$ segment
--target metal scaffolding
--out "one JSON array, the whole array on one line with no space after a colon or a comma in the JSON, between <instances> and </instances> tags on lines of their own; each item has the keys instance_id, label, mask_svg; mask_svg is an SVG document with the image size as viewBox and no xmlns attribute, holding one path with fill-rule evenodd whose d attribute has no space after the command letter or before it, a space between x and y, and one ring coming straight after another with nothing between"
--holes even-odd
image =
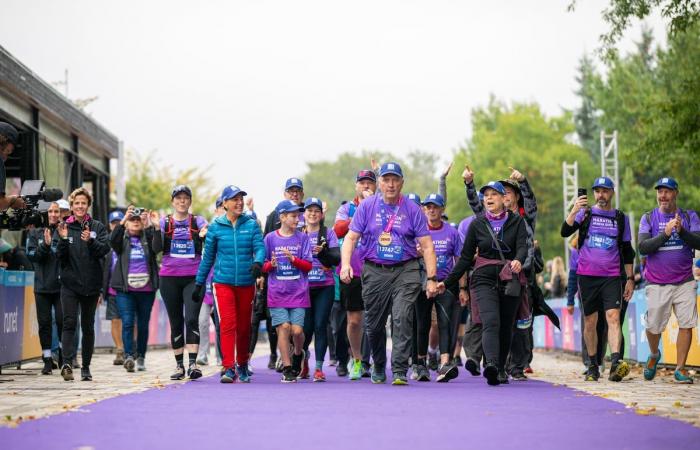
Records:
<instances>
[{"instance_id":1,"label":"metal scaffolding","mask_svg":"<svg viewBox=\"0 0 700 450\"><path fill-rule=\"evenodd\" d=\"M606 135L604 130L602 130L600 135L601 167L601 176L608 177L613 180L615 187L614 197L615 201L615 208L621 209L619 198L619 173L618 150L618 134L616 130L610 135Z\"/></svg>"},{"instance_id":2,"label":"metal scaffolding","mask_svg":"<svg viewBox=\"0 0 700 450\"><path fill-rule=\"evenodd\" d=\"M563 162L562 166L563 184L563 214L565 220L577 198L578 186L578 162L576 161L572 163ZM564 241L565 248L564 251L566 267L569 268L569 251L571 236Z\"/></svg>"}]
</instances>

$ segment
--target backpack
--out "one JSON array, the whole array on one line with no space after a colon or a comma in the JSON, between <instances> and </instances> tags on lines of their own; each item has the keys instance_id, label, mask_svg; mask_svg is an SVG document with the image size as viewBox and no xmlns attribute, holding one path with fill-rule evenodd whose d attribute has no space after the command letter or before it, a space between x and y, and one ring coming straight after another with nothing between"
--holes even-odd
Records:
<instances>
[{"instance_id":1,"label":"backpack","mask_svg":"<svg viewBox=\"0 0 700 450\"><path fill-rule=\"evenodd\" d=\"M651 236L654 237L656 232L658 232L658 224L654 227L652 223L651 216L652 211L648 211L643 216L650 228ZM685 219L686 223L689 224L691 223L689 212L678 207L679 216L680 215L682 220Z\"/></svg>"},{"instance_id":2,"label":"backpack","mask_svg":"<svg viewBox=\"0 0 700 450\"><path fill-rule=\"evenodd\" d=\"M598 214L593 214L590 209L586 209L583 220L579 228L578 250L581 249L588 235L588 233L592 216L604 217L609 218ZM616 221L617 229L617 242L618 250L622 248L624 232L625 230L625 214L620 210L616 208L614 220Z\"/></svg>"},{"instance_id":3,"label":"backpack","mask_svg":"<svg viewBox=\"0 0 700 450\"><path fill-rule=\"evenodd\" d=\"M203 243L201 238L199 235L200 230L197 221L197 217L191 214L189 216L190 221L189 226L189 235L188 240L192 240L194 243L196 256L202 254ZM163 253L169 255L175 228L173 215L168 215L166 219L166 227L164 235L164 244Z\"/></svg>"}]
</instances>

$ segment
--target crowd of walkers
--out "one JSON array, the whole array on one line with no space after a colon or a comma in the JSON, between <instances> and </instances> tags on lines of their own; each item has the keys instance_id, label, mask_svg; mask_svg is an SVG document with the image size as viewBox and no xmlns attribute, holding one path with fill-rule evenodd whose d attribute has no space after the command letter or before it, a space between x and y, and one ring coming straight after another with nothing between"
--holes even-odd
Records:
<instances>
[{"instance_id":1,"label":"crowd of walkers","mask_svg":"<svg viewBox=\"0 0 700 450\"><path fill-rule=\"evenodd\" d=\"M457 223L448 223L446 179L450 167L443 173L437 191L424 196L404 192L404 173L398 163L389 162L357 172L354 197L333 210L318 196L305 197L302 179L290 178L284 185L284 197L267 217L263 229L244 190L232 184L224 188L214 206L211 221L191 213L193 199L190 187L178 185L171 191L171 211L165 216L133 206L110 213L108 227L89 216L92 194L81 187L48 208L48 227L29 230L25 252L35 271L35 294L45 375L55 371L51 328L57 328L60 343L57 358L63 380L73 380L79 367L81 381L92 381L91 362L94 346L94 318L98 302L105 301L117 352L114 362L129 372L145 371L150 316L158 291L167 310L175 368L171 380L198 379L210 357L209 328L212 319L216 332L215 353L222 383L249 382L255 377L250 363L262 321L266 324L271 351L268 369L278 371L284 384L306 379L323 383L326 354L338 377L382 383L406 386L409 380L447 382L459 376L461 367L474 376L482 375L491 386L527 379L533 356L532 316L544 315L558 327L558 317L547 305L544 295L567 296L570 313L578 297L582 314L584 379L597 382L603 370L606 347L610 346L609 380L618 382L628 375L621 325L636 284L630 218L612 206L615 185L605 176L593 180L593 205L583 189L561 227L561 237L572 237L569 273L559 257L546 268L536 237L537 199L524 173L509 167L509 177L474 186L474 172L468 165L462 174L466 200L474 214ZM678 207L679 186L673 178L663 177L655 185L658 206L640 218L638 240L648 307L645 324L651 354L645 365L644 378L654 379L660 359L659 341L673 311L679 322L675 381L692 383L685 366L697 318L696 285L693 275L694 251L700 249L700 221L695 211ZM82 366L77 365L76 351L79 334ZM391 340L390 364L386 355L389 336ZM309 364L313 342L314 365Z\"/></svg>"}]
</instances>

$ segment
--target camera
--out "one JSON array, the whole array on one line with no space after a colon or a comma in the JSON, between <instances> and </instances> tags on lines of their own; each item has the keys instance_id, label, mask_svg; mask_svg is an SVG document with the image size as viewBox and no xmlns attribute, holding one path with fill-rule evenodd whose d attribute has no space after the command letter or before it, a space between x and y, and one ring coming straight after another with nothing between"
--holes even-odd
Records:
<instances>
[{"instance_id":1,"label":"camera","mask_svg":"<svg viewBox=\"0 0 700 450\"><path fill-rule=\"evenodd\" d=\"M43 180L27 180L23 183L20 196L25 201L25 208L14 210L12 216L7 212L0 212L0 229L5 229L13 231L21 230L29 226L42 227L47 225L47 219L45 213L48 209L51 202L57 201L63 197L63 193L60 189L52 188L45 188L45 184Z\"/></svg>"},{"instance_id":2,"label":"camera","mask_svg":"<svg viewBox=\"0 0 700 450\"><path fill-rule=\"evenodd\" d=\"M132 209L131 216L132 217L140 217L142 213L143 213L147 210L144 208L136 207Z\"/></svg>"}]
</instances>

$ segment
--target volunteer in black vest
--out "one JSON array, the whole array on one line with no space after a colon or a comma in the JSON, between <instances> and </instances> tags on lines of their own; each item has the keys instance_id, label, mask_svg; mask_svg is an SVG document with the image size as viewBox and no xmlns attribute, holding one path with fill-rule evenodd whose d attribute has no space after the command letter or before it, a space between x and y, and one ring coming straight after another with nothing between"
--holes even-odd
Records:
<instances>
[{"instance_id":1,"label":"volunteer in black vest","mask_svg":"<svg viewBox=\"0 0 700 450\"><path fill-rule=\"evenodd\" d=\"M188 363L187 376L191 379L198 379L203 375L196 362L199 344L199 315L201 304L193 301L192 297L195 287L195 280L202 254L203 242L200 232L208 225L204 218L189 213L192 203L192 192L188 186L178 185L172 190L171 199L173 213L161 219L159 228L154 232L153 249L155 253L163 253L160 274L160 291L168 314L171 330L171 342L176 362L176 371L169 377L173 380L185 379L184 354L185 345L188 352ZM157 213L152 213L151 221L158 222Z\"/></svg>"},{"instance_id":2,"label":"volunteer in black vest","mask_svg":"<svg viewBox=\"0 0 700 450\"><path fill-rule=\"evenodd\" d=\"M92 202L92 195L84 188L78 188L71 193L69 199L72 215L58 225L57 231L51 239L58 239L56 254L60 264L61 302L63 313L63 330L61 342L64 353L64 363L61 369L61 374L66 381L74 380L72 363L76 350L75 339L78 308L80 308L82 339L82 360L81 377L82 381L92 381L90 366L94 345L94 325L97 302L103 286L103 270L104 258L110 251L106 227L89 216L88 210Z\"/></svg>"}]
</instances>

